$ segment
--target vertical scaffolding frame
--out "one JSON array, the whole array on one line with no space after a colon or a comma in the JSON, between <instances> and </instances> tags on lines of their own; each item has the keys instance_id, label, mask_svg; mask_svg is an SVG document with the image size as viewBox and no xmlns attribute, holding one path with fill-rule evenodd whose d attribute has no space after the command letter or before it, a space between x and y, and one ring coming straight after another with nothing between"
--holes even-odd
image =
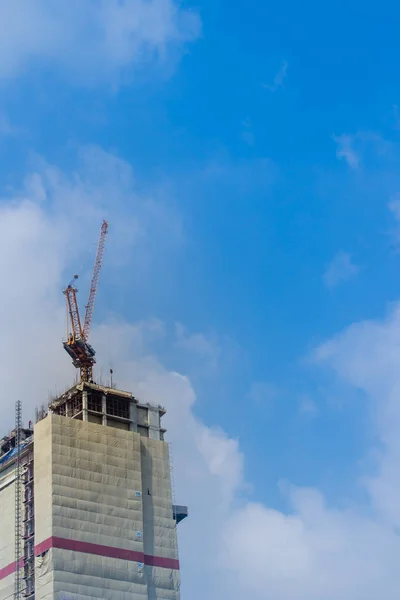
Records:
<instances>
[{"instance_id":1,"label":"vertical scaffolding frame","mask_svg":"<svg viewBox=\"0 0 400 600\"><path fill-rule=\"evenodd\" d=\"M172 447L171 443L168 443L168 454L170 475L171 495L173 516L174 526L174 530L175 534L172 538L172 544L175 552L175 556L178 557L178 546L177 527L178 521L177 517L176 494L175 482L174 471L174 465L173 460ZM179 590L179 583L177 589L175 589L174 600L179 600L180 596Z\"/></svg>"},{"instance_id":2,"label":"vertical scaffolding frame","mask_svg":"<svg viewBox=\"0 0 400 600\"><path fill-rule=\"evenodd\" d=\"M24 593L24 597L30 599L34 598L35 590L34 563L34 546L35 542L34 519L34 483L33 460L33 454L31 450L28 453L24 467L23 481L24 497L23 502L25 507L23 525L24 523L24 533L23 537L24 541L23 554L23 567Z\"/></svg>"},{"instance_id":3,"label":"vertical scaffolding frame","mask_svg":"<svg viewBox=\"0 0 400 600\"><path fill-rule=\"evenodd\" d=\"M21 600L21 594L22 583L21 575L20 563L21 559L21 517L21 440L22 418L22 402L17 400L15 408L15 440L16 456L15 479L15 575L14 600Z\"/></svg>"}]
</instances>

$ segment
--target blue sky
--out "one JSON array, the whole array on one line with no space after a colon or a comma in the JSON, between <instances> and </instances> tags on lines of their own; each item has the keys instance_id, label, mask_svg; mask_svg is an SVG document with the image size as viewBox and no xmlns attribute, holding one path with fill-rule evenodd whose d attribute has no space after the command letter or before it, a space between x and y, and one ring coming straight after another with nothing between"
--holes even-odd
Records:
<instances>
[{"instance_id":1,"label":"blue sky","mask_svg":"<svg viewBox=\"0 0 400 600\"><path fill-rule=\"evenodd\" d=\"M34 203L49 231L61 231L55 252L54 315L58 314L57 291L73 270L81 269L83 290L90 272L98 226L103 215L110 220L110 236L95 316L99 330L111 323L148 324L133 355L153 355L166 372L186 375L198 398L190 416L234 445L244 462L243 486L233 494L232 504L250 512L261 502L264 511L303 512L284 489L289 484L314 488L339 510L348 506L379 515L370 527L378 527L382 516L365 479L379 473L391 495L393 490L385 478L382 455L393 457L379 412L393 392L385 388L386 371L375 365L397 349L398 251L399 232L400 88L397 65L400 48L395 5L387 2L371 8L359 2L324 5L316 2L284 3L206 1L178 5L172 0L105 2L84 0L61 9L51 0L40 0L35 8L0 8L1 21L8 31L0 45L0 143L3 210L20 210L22 197ZM325 592L298 574L284 572L283 581L297 581L295 588L260 578L258 593L267 586L274 598L358 599L365 591L349 586ZM396 586L393 574L384 588L374 581L370 589L390 599ZM210 575L208 593L233 593ZM105 368L117 360L99 337ZM195 599L195 585L189 564L185 596ZM371 346L385 340L373 366L368 363ZM59 342L56 317L48 343ZM24 260L11 271L24 278ZM73 237L62 248L65 226ZM17 233L9 244L20 244Z\"/></svg>"}]
</instances>

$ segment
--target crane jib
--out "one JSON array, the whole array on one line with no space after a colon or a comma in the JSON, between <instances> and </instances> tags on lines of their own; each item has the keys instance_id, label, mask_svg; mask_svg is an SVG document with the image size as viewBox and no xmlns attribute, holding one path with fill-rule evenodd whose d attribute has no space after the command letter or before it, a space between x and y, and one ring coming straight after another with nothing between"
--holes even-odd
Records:
<instances>
[{"instance_id":1,"label":"crane jib","mask_svg":"<svg viewBox=\"0 0 400 600\"><path fill-rule=\"evenodd\" d=\"M67 326L70 320L71 330L67 330L67 341L63 343L65 349L72 359L73 365L80 370L80 377L81 381L88 381L92 380L93 365L95 364L95 350L88 344L88 340L92 321L95 301L103 258L106 238L108 230L108 223L103 221L101 229L90 288L88 301L86 307L84 322L82 327L76 294L78 290L70 283L64 291L67 302ZM77 275L73 278L76 279Z\"/></svg>"},{"instance_id":2,"label":"crane jib","mask_svg":"<svg viewBox=\"0 0 400 600\"><path fill-rule=\"evenodd\" d=\"M103 259L106 238L108 231L108 222L103 221L97 250L88 300L86 307L83 329L84 340L88 340L92 321L94 306L98 285L99 278Z\"/></svg>"}]
</instances>

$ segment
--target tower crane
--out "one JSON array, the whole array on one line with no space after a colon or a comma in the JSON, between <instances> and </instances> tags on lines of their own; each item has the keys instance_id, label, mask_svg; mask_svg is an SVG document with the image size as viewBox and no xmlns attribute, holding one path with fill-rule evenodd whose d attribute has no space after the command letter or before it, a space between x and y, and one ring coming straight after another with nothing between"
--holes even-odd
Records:
<instances>
[{"instance_id":1,"label":"tower crane","mask_svg":"<svg viewBox=\"0 0 400 600\"><path fill-rule=\"evenodd\" d=\"M65 349L72 359L73 365L80 370L80 379L83 383L92 381L93 375L93 367L95 363L95 352L93 348L88 342L92 320L95 301L103 258L106 239L108 231L108 223L103 221L101 229L90 288L88 301L86 305L85 317L82 326L77 300L77 294L78 290L73 283L79 277L76 275L63 292L66 297L67 309L67 339L63 344Z\"/></svg>"}]
</instances>

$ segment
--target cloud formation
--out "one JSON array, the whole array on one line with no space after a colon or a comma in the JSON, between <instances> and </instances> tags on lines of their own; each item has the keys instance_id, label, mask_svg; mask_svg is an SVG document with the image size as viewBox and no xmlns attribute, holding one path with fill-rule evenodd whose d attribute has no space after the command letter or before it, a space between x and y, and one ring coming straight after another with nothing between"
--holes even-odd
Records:
<instances>
[{"instance_id":1,"label":"cloud formation","mask_svg":"<svg viewBox=\"0 0 400 600\"><path fill-rule=\"evenodd\" d=\"M342 506L329 506L320 492L314 489L289 487L287 493L291 508L289 514L273 510L262 504L250 502L232 512L226 524L223 555L225 567L231 571L231 589L234 599L241 596L233 590L246 587L252 598L259 600L267 596L279 600L354 600L395 599L400 578L396 565L400 557L400 539L398 535L400 484L398 465L400 446L398 435L400 423L400 353L400 306L395 306L384 321L367 321L352 325L337 336L321 345L315 352L315 359L318 364L327 368L349 386L363 391L366 403L374 408L371 414L376 415L375 432L377 439L374 464L370 470L361 474L360 483L366 494L364 501L357 502L346 499Z\"/></svg>"},{"instance_id":2,"label":"cloud formation","mask_svg":"<svg viewBox=\"0 0 400 600\"><path fill-rule=\"evenodd\" d=\"M360 166L361 160L360 156L354 147L354 137L350 135L345 134L338 136L333 136L334 141L337 145L336 154L337 158L345 160L348 166L353 169L356 169Z\"/></svg>"},{"instance_id":3,"label":"cloud formation","mask_svg":"<svg viewBox=\"0 0 400 600\"><path fill-rule=\"evenodd\" d=\"M115 84L126 71L153 60L165 62L171 51L198 37L201 27L200 18L196 13L182 8L173 0L72 0L63 3L52 0L39 0L27 3L23 0L15 0L11 2L2 2L0 6L0 80L13 78L34 65L59 67L73 79L84 83L111 82Z\"/></svg>"},{"instance_id":4,"label":"cloud formation","mask_svg":"<svg viewBox=\"0 0 400 600\"><path fill-rule=\"evenodd\" d=\"M0 239L0 275L7 284L8 292L0 297L0 309L4 317L1 336L8 341L0 347L2 398L0 409L1 436L13 427L14 401L21 398L26 421L33 416L34 407L41 404L73 383L75 371L61 345L65 323L63 288L91 235L95 237L101 217L110 216L111 224L106 263L115 261L120 251L129 257L131 243L141 246L143 254L163 242L154 216L161 215L163 222L160 232L167 238L174 234L165 229L165 210L157 211L153 201L149 219L148 200L138 195L127 163L94 147L82 152L79 169L69 174L44 161L38 161L36 170L27 176L20 189L1 200L0 211L3 233ZM166 424L173 447L177 501L190 504L191 518L181 527L182 565L186 577L185 592L191 599L209 586L208 597L212 599L218 577L215 544L220 527L243 480L243 458L236 442L218 427L206 427L194 414L196 396L188 378L164 367L157 357L157 345L167 329L156 319L140 323L128 323L118 314L110 315L106 322L94 323L92 341L98 353L97 377L108 372L108 357L113 356L115 379L120 387L131 390L143 400L167 405ZM178 341L195 356L214 352L206 337L179 327ZM107 282L103 278L99 296L107 294ZM133 225L128 232L121 223ZM170 342L172 347L177 341L174 334ZM122 266L132 272L133 264ZM210 573L208 581L204 582L204 573ZM112 246L119 244L118 253Z\"/></svg>"},{"instance_id":5,"label":"cloud formation","mask_svg":"<svg viewBox=\"0 0 400 600\"><path fill-rule=\"evenodd\" d=\"M280 68L274 77L273 84L263 84L263 87L272 92L276 92L280 88L282 87L287 76L288 67L289 65L285 59L282 63Z\"/></svg>"},{"instance_id":6,"label":"cloud formation","mask_svg":"<svg viewBox=\"0 0 400 600\"><path fill-rule=\"evenodd\" d=\"M333 288L351 279L357 275L360 269L357 265L352 262L351 255L341 250L333 259L326 269L323 278L325 285L329 288Z\"/></svg>"},{"instance_id":7,"label":"cloud formation","mask_svg":"<svg viewBox=\"0 0 400 600\"><path fill-rule=\"evenodd\" d=\"M175 345L185 353L194 354L197 360L201 361L205 365L206 369L215 372L218 368L222 350L221 349L220 344L216 336L208 335L208 336L203 333L191 333L180 323L176 323L175 328L176 340Z\"/></svg>"},{"instance_id":8,"label":"cloud formation","mask_svg":"<svg viewBox=\"0 0 400 600\"><path fill-rule=\"evenodd\" d=\"M344 506L329 506L319 490L289 486L283 491L290 508L285 513L249 498L244 471L244 459L237 440L232 439L216 424L209 428L196 415L196 394L188 377L165 368L158 357L158 340L166 336L166 329L158 319L131 324L117 314L95 324L92 341L98 352L99 369L106 373L109 350L114 355L116 380L122 388L131 389L143 400L167 405L166 423L173 451L177 501L190 504L190 518L180 525L180 546L183 578L182 595L196 600L242 599L246 594L254 600L360 600L397 600L400 576L397 566L400 556L400 540L397 533L400 499L399 454L400 398L400 307L396 307L384 322L364 322L351 327L315 350L315 362L335 372L347 384L362 390L373 405L377 416L376 429L380 450L373 473L361 473L367 500L361 504L347 500ZM70 248L83 238L90 221L115 212L117 226L124 214L130 223L143 223L145 232L150 226L142 200L135 189L129 165L97 149L92 149L77 171L69 175L43 161L19 190L2 200L0 213L4 233L0 238L0 276L6 287L0 298L0 310L3 315L2 338L8 342L0 346L2 389L0 419L4 432L12 426L14 401L22 398L26 419L34 406L72 382L74 370L61 346L65 315L62 289L65 277L80 254L80 246L71 257ZM193 350L208 353L210 349L205 338L181 329L181 340ZM145 246L163 242L158 235L135 239L139 227L132 227L129 235L122 236L120 243L127 249L132 240ZM127 212L129 194L135 194L134 213ZM114 260L111 238L106 260ZM79 204L83 220L77 219L75 209ZM126 199L116 206L111 204L116 197ZM106 294L107 283L103 278L101 293ZM260 460L273 460L273 457L260 456Z\"/></svg>"},{"instance_id":9,"label":"cloud formation","mask_svg":"<svg viewBox=\"0 0 400 600\"><path fill-rule=\"evenodd\" d=\"M336 144L336 155L338 159L345 161L351 170L357 170L361 167L384 165L387 167L387 159L398 155L398 149L395 143L388 139L384 138L381 134L374 131L362 130L352 134L344 134L337 136L333 136L333 140Z\"/></svg>"},{"instance_id":10,"label":"cloud formation","mask_svg":"<svg viewBox=\"0 0 400 600\"><path fill-rule=\"evenodd\" d=\"M400 452L400 442L398 438L398 432L400 425L400 404L399 400L400 384L399 368L400 358L400 305L396 304L384 321L368 321L355 324L333 339L320 347L317 354L319 360L332 366L341 379L358 389L363 391L373 404L376 420L374 424L380 447L376 461L376 474L365 479L365 483L372 499L374 507L382 519L395 529L400 517L399 501L400 495L400 478L398 474L397 463Z\"/></svg>"}]
</instances>

